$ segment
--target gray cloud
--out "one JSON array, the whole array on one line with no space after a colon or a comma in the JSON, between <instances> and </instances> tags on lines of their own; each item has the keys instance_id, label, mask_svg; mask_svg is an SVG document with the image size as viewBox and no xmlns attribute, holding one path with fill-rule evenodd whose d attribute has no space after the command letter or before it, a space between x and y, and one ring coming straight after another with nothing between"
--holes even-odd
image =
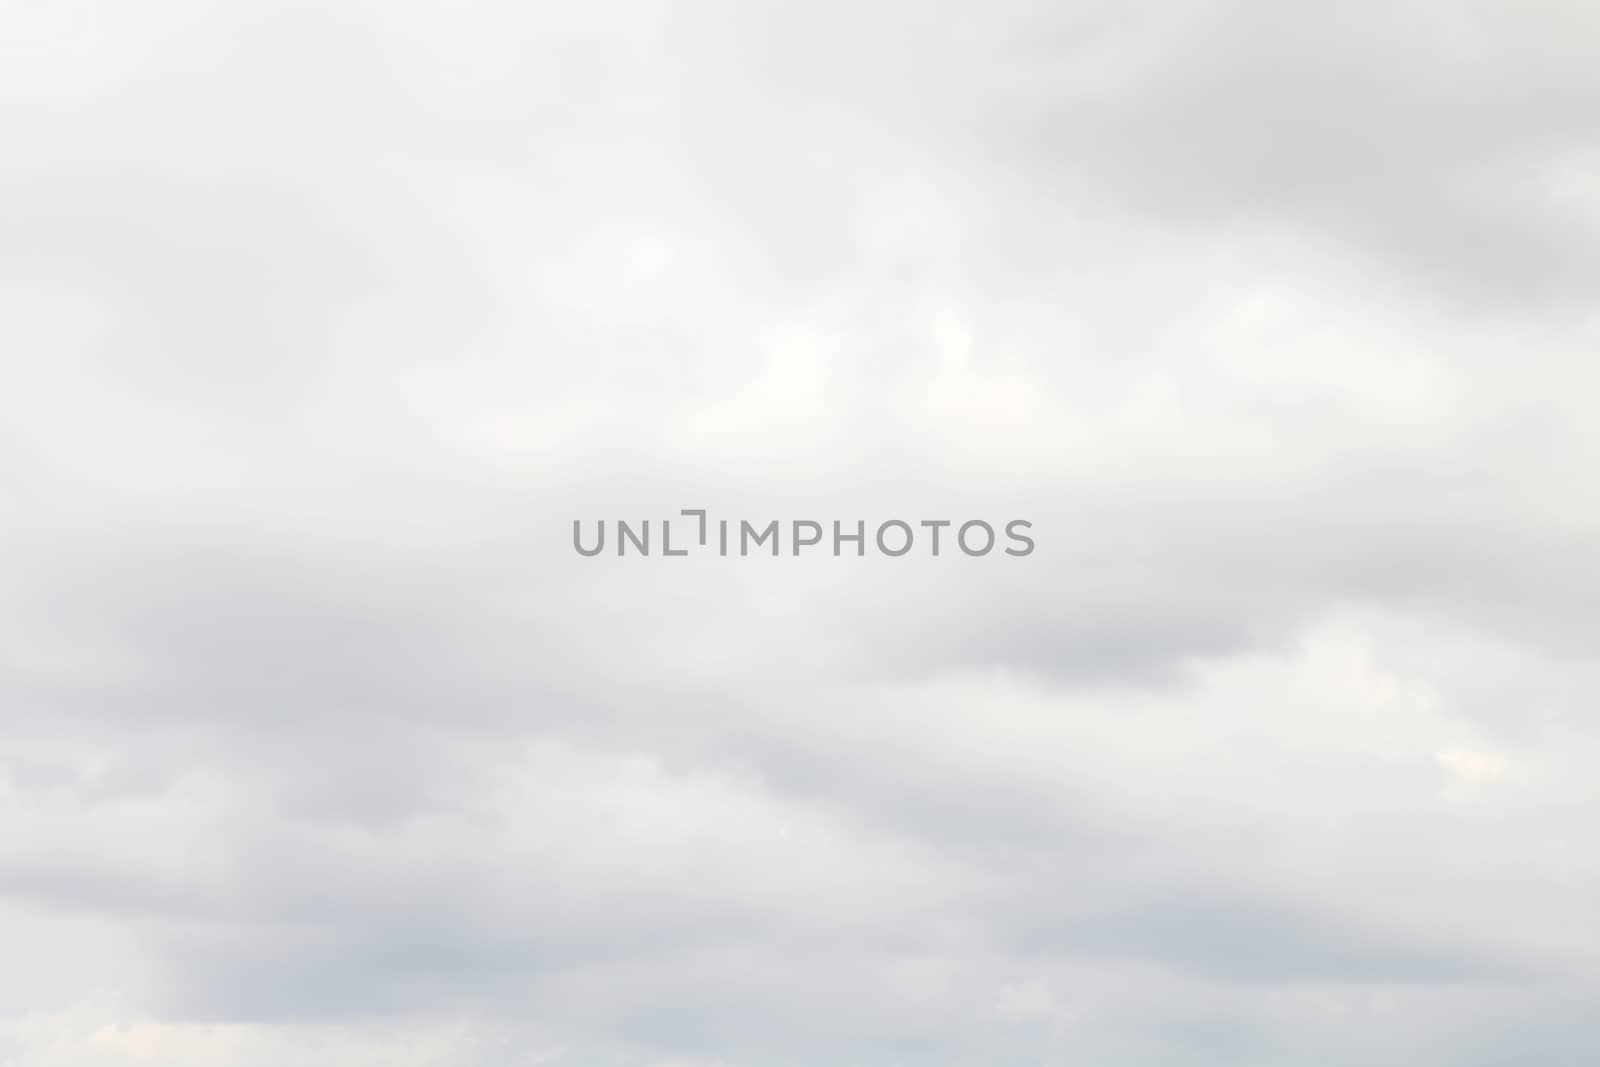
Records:
<instances>
[{"instance_id":1,"label":"gray cloud","mask_svg":"<svg viewBox=\"0 0 1600 1067\"><path fill-rule=\"evenodd\" d=\"M0 62L0 488L0 938L0 1063L745 1065L932 1063L1590 1063L1596 1054L1593 793L1592 349L1594 53L1587 14L1557 3L1292 12L1267 5L661 5L200 5L173 0L128 13L94 2L9 13ZM1028 559L578 559L571 519L664 518L687 506L748 519L1030 518L1040 546Z\"/></svg>"}]
</instances>

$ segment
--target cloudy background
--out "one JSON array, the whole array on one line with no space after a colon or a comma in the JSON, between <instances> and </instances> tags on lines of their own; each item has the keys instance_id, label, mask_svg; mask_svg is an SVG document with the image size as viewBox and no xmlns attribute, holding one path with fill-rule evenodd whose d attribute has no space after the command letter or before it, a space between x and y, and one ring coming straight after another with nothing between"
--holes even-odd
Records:
<instances>
[{"instance_id":1,"label":"cloudy background","mask_svg":"<svg viewBox=\"0 0 1600 1067\"><path fill-rule=\"evenodd\" d=\"M266 2L7 0L0 7L0 1055L4 1067L716 1067L1585 1065L1600 1061L1600 535L1600 18L1583 2L1185 2ZM1031 518L1039 549L1028 558L579 559L571 520L660 517L690 506L748 519Z\"/></svg>"}]
</instances>

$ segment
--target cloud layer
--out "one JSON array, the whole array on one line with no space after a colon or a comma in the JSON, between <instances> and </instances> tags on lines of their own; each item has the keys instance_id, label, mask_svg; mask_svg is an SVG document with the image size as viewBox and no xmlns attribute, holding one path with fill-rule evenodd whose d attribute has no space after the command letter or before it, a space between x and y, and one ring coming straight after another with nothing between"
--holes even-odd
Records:
<instances>
[{"instance_id":1,"label":"cloud layer","mask_svg":"<svg viewBox=\"0 0 1600 1067\"><path fill-rule=\"evenodd\" d=\"M1599 572L1593 282L1600 265L1600 22L1570 3L1418 3L1323 12L1255 2L1037 5L688 3L110 5L89 0L8 10L0 42L0 488L0 1064L782 1067L789 1064L1591 1064L1600 1053L1600 847L1594 843ZM660 519L694 507L749 520L1031 519L1039 548L1030 557L580 559L571 520Z\"/></svg>"}]
</instances>

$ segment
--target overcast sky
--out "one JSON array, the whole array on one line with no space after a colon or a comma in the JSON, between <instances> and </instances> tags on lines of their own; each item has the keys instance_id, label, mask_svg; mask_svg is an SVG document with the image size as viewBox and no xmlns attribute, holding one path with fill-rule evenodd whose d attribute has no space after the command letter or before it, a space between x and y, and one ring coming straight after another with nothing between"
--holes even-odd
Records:
<instances>
[{"instance_id":1,"label":"overcast sky","mask_svg":"<svg viewBox=\"0 0 1600 1067\"><path fill-rule=\"evenodd\" d=\"M1063 2L230 0L5 0L0 13L0 1057L3 1067L1212 1067L1592 1067L1600 1057L1600 301L1600 15L1582 0ZM571 521L662 519L685 507L747 520L1030 519L1038 549L1028 557L580 558Z\"/></svg>"}]
</instances>

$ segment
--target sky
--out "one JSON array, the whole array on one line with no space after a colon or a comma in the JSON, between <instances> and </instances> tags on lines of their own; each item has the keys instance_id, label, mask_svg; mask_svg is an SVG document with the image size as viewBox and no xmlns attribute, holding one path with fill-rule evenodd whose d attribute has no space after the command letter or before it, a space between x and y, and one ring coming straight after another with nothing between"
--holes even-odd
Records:
<instances>
[{"instance_id":1,"label":"sky","mask_svg":"<svg viewBox=\"0 0 1600 1067\"><path fill-rule=\"evenodd\" d=\"M5 0L0 15L0 1067L1066 1067L1589 1067L1600 1059L1600 660L1600 303L1600 12L1576 0L1090 2L290 0ZM1030 555L579 556L571 524L672 519L687 507L736 521L1031 521Z\"/></svg>"}]
</instances>

